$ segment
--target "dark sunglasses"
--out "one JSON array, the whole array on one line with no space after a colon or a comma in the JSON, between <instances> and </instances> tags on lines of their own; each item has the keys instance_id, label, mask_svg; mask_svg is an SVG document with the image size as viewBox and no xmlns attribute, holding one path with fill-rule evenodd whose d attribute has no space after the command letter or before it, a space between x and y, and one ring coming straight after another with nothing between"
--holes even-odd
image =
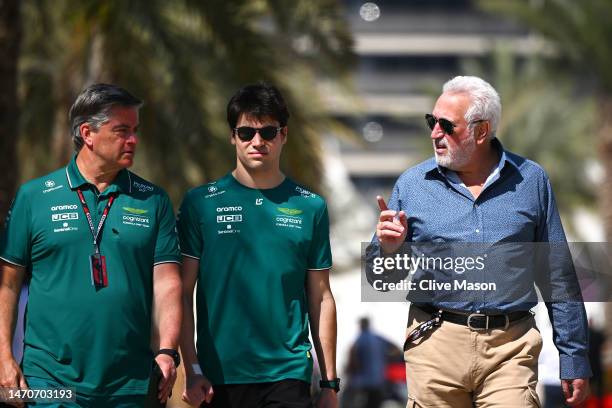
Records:
<instances>
[{"instance_id":1,"label":"dark sunglasses","mask_svg":"<svg viewBox=\"0 0 612 408\"><path fill-rule=\"evenodd\" d=\"M431 114L425 114L425 118L430 129L433 130L437 122L444 132L446 134L450 136L454 133L454 128L458 126L454 124L454 123L446 119L442 118L437 118ZM480 119L478 120L474 120L469 123L469 125L475 123L487 121L484 119Z\"/></svg>"},{"instance_id":2,"label":"dark sunglasses","mask_svg":"<svg viewBox=\"0 0 612 408\"><path fill-rule=\"evenodd\" d=\"M234 128L234 134L238 136L242 141L249 141L254 138L256 133L260 133L259 134L263 140L269 141L273 140L281 129L281 127L267 126L262 128L258 128L248 127L242 127Z\"/></svg>"},{"instance_id":3,"label":"dark sunglasses","mask_svg":"<svg viewBox=\"0 0 612 408\"><path fill-rule=\"evenodd\" d=\"M431 114L426 114L425 117L427 124L432 131L438 122L440 126L444 133L448 135L452 135L456 126L453 122L443 118L437 118Z\"/></svg>"}]
</instances>

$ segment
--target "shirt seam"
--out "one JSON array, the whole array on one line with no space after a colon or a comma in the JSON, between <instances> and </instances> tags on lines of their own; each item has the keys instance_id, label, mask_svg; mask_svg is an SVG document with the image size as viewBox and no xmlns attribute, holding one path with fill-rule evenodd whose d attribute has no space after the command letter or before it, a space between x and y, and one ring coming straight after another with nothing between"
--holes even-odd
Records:
<instances>
[{"instance_id":1,"label":"shirt seam","mask_svg":"<svg viewBox=\"0 0 612 408\"><path fill-rule=\"evenodd\" d=\"M184 256L195 259L200 260L200 257L195 256L182 252L181 255Z\"/></svg>"},{"instance_id":2,"label":"shirt seam","mask_svg":"<svg viewBox=\"0 0 612 408\"><path fill-rule=\"evenodd\" d=\"M181 261L173 260L166 260L162 261L154 262L153 265L154 266L166 263L175 263L181 265Z\"/></svg>"},{"instance_id":3,"label":"shirt seam","mask_svg":"<svg viewBox=\"0 0 612 408\"><path fill-rule=\"evenodd\" d=\"M5 257L6 256L0 256L0 259L10 264L24 268L26 268L26 265L22 265Z\"/></svg>"}]
</instances>

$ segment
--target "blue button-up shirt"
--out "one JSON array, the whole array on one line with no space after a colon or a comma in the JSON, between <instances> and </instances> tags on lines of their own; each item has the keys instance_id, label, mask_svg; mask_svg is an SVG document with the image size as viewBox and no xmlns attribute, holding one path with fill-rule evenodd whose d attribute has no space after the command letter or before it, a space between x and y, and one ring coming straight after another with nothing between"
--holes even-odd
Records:
<instances>
[{"instance_id":1,"label":"blue button-up shirt","mask_svg":"<svg viewBox=\"0 0 612 408\"><path fill-rule=\"evenodd\" d=\"M408 233L405 241L415 243L428 242L487 243L516 242L520 243L535 242L565 243L566 239L555 201L550 182L545 172L538 164L505 150L497 139L492 139L493 146L498 150L500 157L499 163L487 180L480 195L476 199L455 173L437 165L434 157L405 171L397 181L388 204L389 209L398 211L402 210L408 215ZM588 334L586 313L582 302L574 301L560 302L554 300L546 303L553 328L555 344L560 354L560 374L562 379L584 378L592 376L587 353ZM484 297L478 301L450 302L434 297L431 302L437 308L467 312L505 313L518 310L528 310L536 305L533 295L501 302L493 298ZM488 276L490 280L523 282L530 277L520 275L520 267L509 272L492 269L500 276ZM381 255L378 241L375 236L367 253L368 258Z\"/></svg>"}]
</instances>

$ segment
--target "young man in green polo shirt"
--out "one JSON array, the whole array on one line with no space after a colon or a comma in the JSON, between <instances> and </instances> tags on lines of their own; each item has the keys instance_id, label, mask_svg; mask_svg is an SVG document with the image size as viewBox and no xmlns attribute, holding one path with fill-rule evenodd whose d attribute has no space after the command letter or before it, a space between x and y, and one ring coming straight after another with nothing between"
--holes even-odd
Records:
<instances>
[{"instance_id":1,"label":"young man in green polo shirt","mask_svg":"<svg viewBox=\"0 0 612 408\"><path fill-rule=\"evenodd\" d=\"M336 336L336 309L329 283L331 260L328 214L324 200L285 177L279 167L281 151L287 140L288 111L279 90L265 83L243 87L230 100L227 110L231 142L236 148L236 168L220 180L195 188L187 193L179 212L178 225L183 258L183 302L185 314L181 339L182 354L185 361L186 387L183 398L191 404L222 408L295 407L311 407L310 388L312 361L309 324L323 379L318 407L337 407L338 381L335 364ZM193 291L197 281L196 302L197 325L194 329ZM197 335L197 353L194 343L194 331Z\"/></svg>"},{"instance_id":2,"label":"young man in green polo shirt","mask_svg":"<svg viewBox=\"0 0 612 408\"><path fill-rule=\"evenodd\" d=\"M181 283L179 269L180 256L172 206L166 193L156 186L130 172L138 140L139 109L142 102L123 89L113 85L97 84L84 89L70 110L71 133L77 153L66 167L26 183L19 189L8 217L0 246L2 269L0 281L0 385L7 387L52 388L72 388L76 390L76 401L72 403L61 402L61 406L104 407L142 407L148 388L153 356L162 373L158 397L162 403L168 398L176 377L176 358L181 317ZM26 319L24 358L20 368L11 354L11 342L17 296L26 275L31 280ZM151 332L158 338L158 347L151 351ZM60 404L35 403L36 406L55 407Z\"/></svg>"}]
</instances>

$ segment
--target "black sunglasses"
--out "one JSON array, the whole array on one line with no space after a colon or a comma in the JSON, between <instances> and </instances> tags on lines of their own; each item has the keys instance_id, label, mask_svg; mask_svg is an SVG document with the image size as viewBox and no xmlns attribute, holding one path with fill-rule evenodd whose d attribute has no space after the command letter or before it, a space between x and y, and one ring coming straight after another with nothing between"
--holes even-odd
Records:
<instances>
[{"instance_id":1,"label":"black sunglasses","mask_svg":"<svg viewBox=\"0 0 612 408\"><path fill-rule=\"evenodd\" d=\"M454 133L454 129L457 125L450 121L446 119L442 118L437 118L431 114L425 114L425 118L430 129L433 130L436 123L439 123L441 128L446 134L450 136ZM480 119L469 122L469 125L480 122L487 121L484 119Z\"/></svg>"},{"instance_id":2,"label":"black sunglasses","mask_svg":"<svg viewBox=\"0 0 612 408\"><path fill-rule=\"evenodd\" d=\"M425 114L425 118L430 129L433 130L436 124L439 123L441 127L445 134L449 135L449 136L453 134L455 125L454 123L446 119L442 118L437 118L431 114Z\"/></svg>"},{"instance_id":3,"label":"black sunglasses","mask_svg":"<svg viewBox=\"0 0 612 408\"><path fill-rule=\"evenodd\" d=\"M258 128L248 127L242 127L234 128L234 134L238 136L242 141L249 141L254 138L256 133L260 133L259 134L263 140L269 141L273 140L281 129L281 127L267 126L262 128Z\"/></svg>"}]
</instances>

